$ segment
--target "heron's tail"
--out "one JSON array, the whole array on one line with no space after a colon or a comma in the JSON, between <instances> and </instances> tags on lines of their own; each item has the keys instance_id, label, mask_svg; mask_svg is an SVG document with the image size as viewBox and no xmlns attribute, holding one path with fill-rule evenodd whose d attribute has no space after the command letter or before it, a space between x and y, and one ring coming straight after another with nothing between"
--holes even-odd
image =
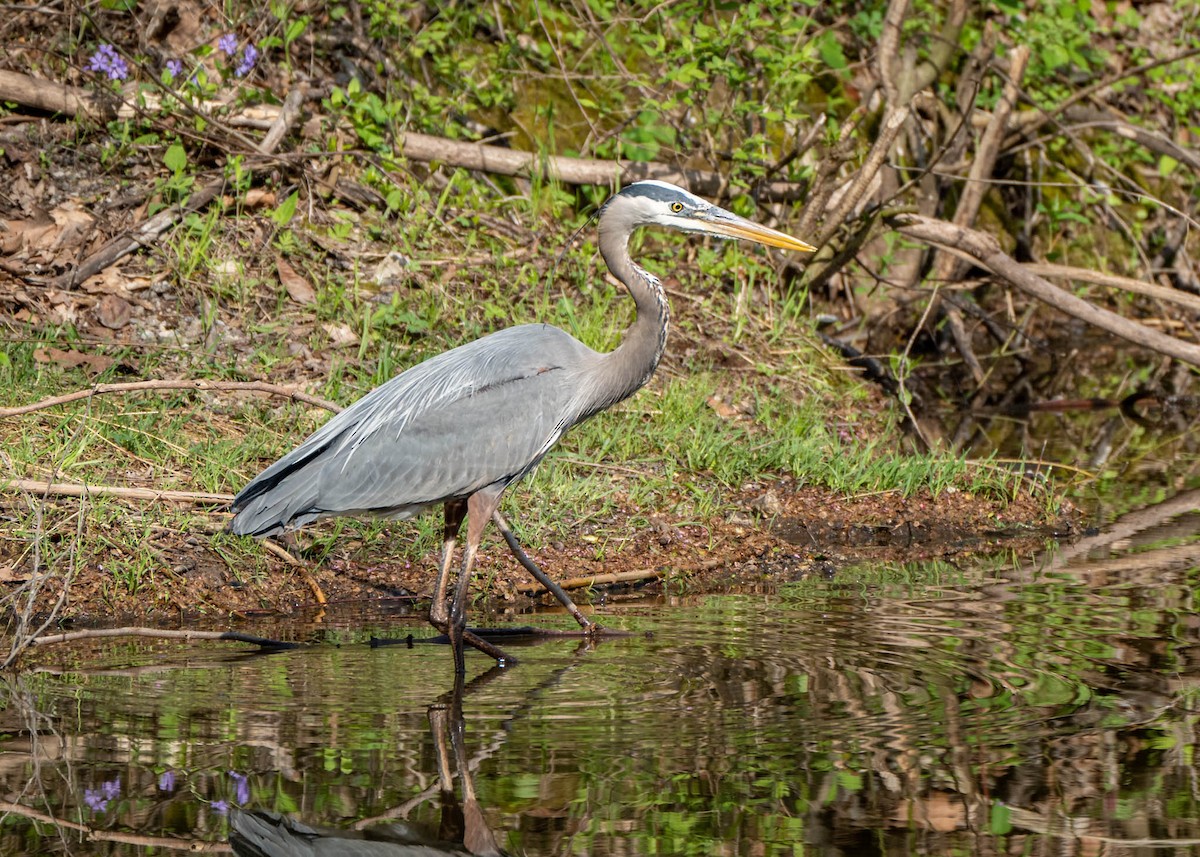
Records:
<instances>
[{"instance_id":1,"label":"heron's tail","mask_svg":"<svg viewBox=\"0 0 1200 857\"><path fill-rule=\"evenodd\" d=\"M231 510L236 514L229 524L230 531L236 535L267 536L304 524L319 517L316 507L320 466L316 460L328 447L328 443L311 446L303 445L270 466L241 490L231 503Z\"/></svg>"}]
</instances>

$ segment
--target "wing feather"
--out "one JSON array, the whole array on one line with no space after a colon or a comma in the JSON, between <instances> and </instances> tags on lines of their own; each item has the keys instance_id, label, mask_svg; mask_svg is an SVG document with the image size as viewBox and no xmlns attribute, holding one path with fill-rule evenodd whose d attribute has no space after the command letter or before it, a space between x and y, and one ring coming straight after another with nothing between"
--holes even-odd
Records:
<instances>
[{"instance_id":1,"label":"wing feather","mask_svg":"<svg viewBox=\"0 0 1200 857\"><path fill-rule=\"evenodd\" d=\"M500 331L417 364L364 396L249 483L234 500L233 532L262 535L332 515L366 513L403 517L431 504L468 495L488 485L511 482L529 471L577 418L580 384L599 355L561 330L547 325L525 325Z\"/></svg>"}]
</instances>

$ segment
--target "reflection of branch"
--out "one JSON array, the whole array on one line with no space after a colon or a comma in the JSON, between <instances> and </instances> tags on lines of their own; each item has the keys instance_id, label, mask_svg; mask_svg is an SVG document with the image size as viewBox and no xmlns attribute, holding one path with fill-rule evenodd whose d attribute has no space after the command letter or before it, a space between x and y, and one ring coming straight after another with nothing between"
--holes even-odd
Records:
<instances>
[{"instance_id":1,"label":"reflection of branch","mask_svg":"<svg viewBox=\"0 0 1200 857\"><path fill-rule=\"evenodd\" d=\"M91 629L36 637L30 641L30 645L41 645L67 642L76 640L125 636L133 636L168 639L181 639L188 641L195 639L210 640L218 640L247 643L270 649L296 649L300 645L231 631L223 632L191 630L168 630L140 627L126 627L110 629Z\"/></svg>"},{"instance_id":2,"label":"reflection of branch","mask_svg":"<svg viewBox=\"0 0 1200 857\"><path fill-rule=\"evenodd\" d=\"M1104 528L1100 534L1082 538L1058 551L1054 556L1051 567L1065 565L1076 557L1085 556L1098 549L1107 547L1118 541L1130 538L1175 517L1194 512L1200 507L1200 488L1179 494L1167 501L1123 515Z\"/></svg>"},{"instance_id":3,"label":"reflection of branch","mask_svg":"<svg viewBox=\"0 0 1200 857\"><path fill-rule=\"evenodd\" d=\"M0 812L14 814L61 828L71 829L83 833L86 840L113 842L149 847L156 847L193 852L214 853L229 853L233 850L228 844L220 842L210 842L169 837L157 837L96 829L87 825L56 817L17 803L0 801Z\"/></svg>"}]
</instances>

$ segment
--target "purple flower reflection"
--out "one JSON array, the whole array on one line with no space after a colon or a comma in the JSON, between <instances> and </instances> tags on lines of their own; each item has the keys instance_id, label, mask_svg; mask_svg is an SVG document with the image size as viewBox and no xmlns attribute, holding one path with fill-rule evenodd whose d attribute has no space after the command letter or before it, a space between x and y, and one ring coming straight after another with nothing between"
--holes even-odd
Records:
<instances>
[{"instance_id":1,"label":"purple flower reflection","mask_svg":"<svg viewBox=\"0 0 1200 857\"><path fill-rule=\"evenodd\" d=\"M230 808L228 802L224 800L217 800L211 802L210 806L212 810L220 814L227 814Z\"/></svg>"},{"instance_id":2,"label":"purple flower reflection","mask_svg":"<svg viewBox=\"0 0 1200 857\"><path fill-rule=\"evenodd\" d=\"M158 790L166 792L171 792L175 790L176 784L176 774L174 770L168 770L161 773L158 782Z\"/></svg>"},{"instance_id":3,"label":"purple flower reflection","mask_svg":"<svg viewBox=\"0 0 1200 857\"><path fill-rule=\"evenodd\" d=\"M84 803L95 813L101 813L105 811L110 801L118 797L121 792L120 778L118 776L114 781L104 781L98 789L88 788L84 790Z\"/></svg>"},{"instance_id":4,"label":"purple flower reflection","mask_svg":"<svg viewBox=\"0 0 1200 857\"><path fill-rule=\"evenodd\" d=\"M250 800L250 789L248 781L248 776L235 771L229 771L229 776L235 781L235 802L239 805L245 805Z\"/></svg>"}]
</instances>

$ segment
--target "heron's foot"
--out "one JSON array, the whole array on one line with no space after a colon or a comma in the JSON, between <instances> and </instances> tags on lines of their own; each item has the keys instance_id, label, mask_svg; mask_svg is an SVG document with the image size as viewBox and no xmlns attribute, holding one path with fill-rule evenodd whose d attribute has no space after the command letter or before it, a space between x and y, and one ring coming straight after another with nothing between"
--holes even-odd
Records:
<instances>
[{"instance_id":1,"label":"heron's foot","mask_svg":"<svg viewBox=\"0 0 1200 857\"><path fill-rule=\"evenodd\" d=\"M499 647L469 630L462 628L461 633L461 643L468 645L494 658L498 664L506 665L515 664L518 660ZM431 613L429 620L430 624L440 633L447 636L454 646L454 635L449 621L440 617L436 617Z\"/></svg>"}]
</instances>

